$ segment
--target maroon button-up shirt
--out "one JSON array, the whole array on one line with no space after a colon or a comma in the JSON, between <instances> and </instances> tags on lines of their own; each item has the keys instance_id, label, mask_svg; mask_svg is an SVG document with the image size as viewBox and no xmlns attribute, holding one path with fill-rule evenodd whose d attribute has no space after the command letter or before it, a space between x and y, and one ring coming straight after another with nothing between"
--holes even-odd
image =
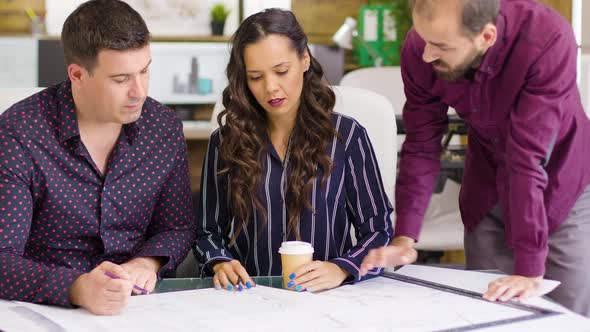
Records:
<instances>
[{"instance_id":1,"label":"maroon button-up shirt","mask_svg":"<svg viewBox=\"0 0 590 332\"><path fill-rule=\"evenodd\" d=\"M467 231L471 231L488 211L498 202L502 208L507 242L514 252L516 274L526 276L539 276L544 274L548 245L548 235L565 220L577 198L590 181L590 123L583 110L576 82L576 44L572 28L558 13L535 1L519 0L503 0L496 24L498 35L497 42L487 52L473 79L450 82L437 79L431 64L425 63L422 59L425 43L414 30L409 33L402 52L402 71L407 99L403 112L407 136L402 149L400 172L396 190L397 221L395 234L418 238L423 218L440 166L441 138L447 126L446 109L451 105L469 126L468 147L460 197L461 215Z\"/></svg>"}]
</instances>

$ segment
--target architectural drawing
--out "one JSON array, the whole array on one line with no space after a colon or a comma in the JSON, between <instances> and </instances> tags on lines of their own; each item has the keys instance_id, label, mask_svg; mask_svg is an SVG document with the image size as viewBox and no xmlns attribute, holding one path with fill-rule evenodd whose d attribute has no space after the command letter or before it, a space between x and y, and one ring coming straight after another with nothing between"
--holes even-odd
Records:
<instances>
[{"instance_id":1,"label":"architectural drawing","mask_svg":"<svg viewBox=\"0 0 590 332\"><path fill-rule=\"evenodd\" d=\"M538 312L525 307L512 307L484 301L479 298L467 296L402 280L381 277L352 285L348 285L317 294L302 293L260 286L242 292L208 289L185 291L133 297L128 308L120 316L106 317L94 316L83 310L74 310L34 305L26 306L47 317L67 331L127 331L131 330L154 331L180 331L192 328L202 331L269 331L283 330L288 331L441 331L450 330L459 331L541 317L546 314L556 314L550 310Z\"/></svg>"}]
</instances>

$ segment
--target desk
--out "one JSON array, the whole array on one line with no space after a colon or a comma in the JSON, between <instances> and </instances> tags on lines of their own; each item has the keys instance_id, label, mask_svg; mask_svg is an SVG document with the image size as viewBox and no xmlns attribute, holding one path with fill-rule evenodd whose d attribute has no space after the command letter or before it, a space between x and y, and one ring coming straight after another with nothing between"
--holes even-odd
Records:
<instances>
[{"instance_id":1,"label":"desk","mask_svg":"<svg viewBox=\"0 0 590 332\"><path fill-rule=\"evenodd\" d=\"M411 279L417 272L404 272L405 267L396 272L396 276L378 277L352 285L346 285L320 294L302 293L276 289L282 282L280 277L265 277L255 278L258 287L240 292L211 289L212 279L175 279L163 280L158 283L156 293L148 296L133 296L124 312L117 316L93 316L83 309L76 310L4 301L0 301L0 330L11 331L28 331L18 327L24 324L38 324L36 331L67 332L96 331L134 331L151 332L196 330L201 331L336 331L340 332L369 331L468 331L482 329L488 331L551 331L586 332L590 330L589 320L567 312L560 313L549 303L547 309L510 304L505 305L484 301L477 293L471 297L456 288L459 284L463 286L471 281L483 281L482 276L468 271L442 271L446 269L423 267L419 269L427 275L440 278L433 281L419 279L415 284ZM453 280L446 284L441 284L440 275L452 273Z\"/></svg>"}]
</instances>

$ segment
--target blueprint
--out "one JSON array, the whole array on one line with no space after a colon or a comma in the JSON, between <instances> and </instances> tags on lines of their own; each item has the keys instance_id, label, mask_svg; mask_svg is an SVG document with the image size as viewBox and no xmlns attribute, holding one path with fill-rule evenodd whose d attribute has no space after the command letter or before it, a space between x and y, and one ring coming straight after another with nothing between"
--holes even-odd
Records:
<instances>
[{"instance_id":1,"label":"blueprint","mask_svg":"<svg viewBox=\"0 0 590 332\"><path fill-rule=\"evenodd\" d=\"M548 315L526 307L507 306L482 300L479 296L468 296L405 281L383 277L378 277L370 280L315 294L289 291L260 286L242 292L210 289L194 290L132 297L128 307L121 315L108 317L95 316L82 309L76 310L20 303L19 304L51 320L60 329L52 328L47 330L58 332L67 331L196 331L359 331L462 331L486 327L491 331L501 331L520 330L516 324L528 324L537 331L540 327L553 325L563 327L566 321L573 327L567 331L590 331L589 321L573 314L550 311ZM408 277L400 272L402 278Z\"/></svg>"}]
</instances>

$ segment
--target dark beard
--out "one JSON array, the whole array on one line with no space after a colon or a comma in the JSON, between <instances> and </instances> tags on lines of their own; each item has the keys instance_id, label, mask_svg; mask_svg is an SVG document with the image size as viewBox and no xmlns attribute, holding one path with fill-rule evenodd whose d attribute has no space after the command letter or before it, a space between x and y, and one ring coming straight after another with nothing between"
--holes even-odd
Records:
<instances>
[{"instance_id":1,"label":"dark beard","mask_svg":"<svg viewBox=\"0 0 590 332\"><path fill-rule=\"evenodd\" d=\"M442 71L434 70L436 74L439 79L452 82L456 81L461 78L465 77L467 73L473 72L475 68L479 67L483 59L485 53L478 53L470 60L466 61L458 66L450 70L446 71ZM437 60L432 63L434 64L441 65L441 64L448 68L450 67L445 63Z\"/></svg>"}]
</instances>

